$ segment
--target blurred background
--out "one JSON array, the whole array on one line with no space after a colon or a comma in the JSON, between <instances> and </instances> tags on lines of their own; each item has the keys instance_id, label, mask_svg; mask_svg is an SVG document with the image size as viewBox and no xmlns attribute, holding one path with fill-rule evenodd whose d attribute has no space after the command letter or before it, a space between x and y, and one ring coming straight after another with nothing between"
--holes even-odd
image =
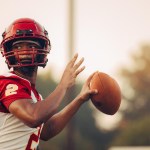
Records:
<instances>
[{"instance_id":1,"label":"blurred background","mask_svg":"<svg viewBox=\"0 0 150 150\"><path fill-rule=\"evenodd\" d=\"M82 74L78 77L77 83L70 97L66 96L60 108L60 110L74 97L78 94L86 78L92 73L97 70L104 72L115 78L121 87L122 95L122 102L119 110L115 115L110 116L97 111L90 101L83 105L78 112L62 132L52 139L46 142L40 141L40 148L43 150L124 150L150 150L150 130L149 126L150 122L150 53L150 1L148 0L31 0L0 0L0 23L1 21L0 32L2 34L6 27L16 19L24 17L33 18L44 26L48 32L52 45L52 49L48 58L49 58L48 65L44 69L40 67L37 85L38 91L45 97L54 90L60 79L66 64L75 53L79 53L79 57L85 57L84 65L87 67ZM0 74L4 73L8 71L5 61L1 56L0 62L1 64Z\"/></svg>"}]
</instances>

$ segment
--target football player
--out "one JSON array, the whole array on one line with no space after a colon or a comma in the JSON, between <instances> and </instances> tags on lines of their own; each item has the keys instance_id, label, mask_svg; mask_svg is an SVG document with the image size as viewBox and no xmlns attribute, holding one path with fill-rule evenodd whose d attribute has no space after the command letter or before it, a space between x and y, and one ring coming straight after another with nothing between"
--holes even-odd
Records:
<instances>
[{"instance_id":1,"label":"football player","mask_svg":"<svg viewBox=\"0 0 150 150\"><path fill-rule=\"evenodd\" d=\"M93 74L88 78L83 86L81 91L74 100L73 100L63 109L59 112L55 113L57 109L62 101L65 95L67 90L74 85L77 77L85 68L82 64L85 59L81 58L77 62L78 54L75 54L74 56L67 65L64 71L60 81L56 89L43 100L41 95L38 92L35 85L37 76L38 66L45 67L48 60L47 57L51 49L51 45L50 41L48 37L48 33L39 23L32 19L28 18L21 18L14 21L5 31L2 35L1 50L2 55L4 56L9 69L11 68L10 72L0 76L0 150L36 150L40 139L44 140L48 140L59 133L73 116L84 102L88 100L92 94L96 94L98 92L95 90L90 90L89 87L90 81L93 75Z\"/></svg>"}]
</instances>

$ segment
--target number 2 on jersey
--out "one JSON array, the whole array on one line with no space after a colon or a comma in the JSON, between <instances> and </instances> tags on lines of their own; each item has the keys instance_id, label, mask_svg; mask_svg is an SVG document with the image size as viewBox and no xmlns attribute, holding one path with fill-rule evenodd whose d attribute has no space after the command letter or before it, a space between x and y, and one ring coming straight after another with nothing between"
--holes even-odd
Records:
<instances>
[{"instance_id":1,"label":"number 2 on jersey","mask_svg":"<svg viewBox=\"0 0 150 150\"><path fill-rule=\"evenodd\" d=\"M5 96L14 95L12 94L17 94L16 90L18 90L18 86L15 84L8 84L6 88L5 95Z\"/></svg>"}]
</instances>

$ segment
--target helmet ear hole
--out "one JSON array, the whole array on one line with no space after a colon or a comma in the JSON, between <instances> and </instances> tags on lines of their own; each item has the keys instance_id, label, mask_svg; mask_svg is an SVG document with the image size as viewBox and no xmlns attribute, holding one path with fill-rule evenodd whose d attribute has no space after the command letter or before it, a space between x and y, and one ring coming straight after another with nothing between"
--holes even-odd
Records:
<instances>
[{"instance_id":1,"label":"helmet ear hole","mask_svg":"<svg viewBox=\"0 0 150 150\"><path fill-rule=\"evenodd\" d=\"M48 33L39 23L32 19L28 18L21 18L16 20L9 26L10 27L5 29L7 30L3 32L2 37L3 39L1 43L1 50L2 54L6 59L7 65L8 63L9 68L13 67L30 66L45 66L47 62L47 55L50 51L51 47L50 41L48 37ZM13 42L19 41L21 40L27 40L39 42L41 46L40 50L37 50L37 59L34 63L33 60L31 64L28 63L26 65L25 63L21 64L21 63L18 56L14 56L15 54L11 52ZM34 51L31 53L35 53ZM32 55L34 54L29 53Z\"/></svg>"}]
</instances>

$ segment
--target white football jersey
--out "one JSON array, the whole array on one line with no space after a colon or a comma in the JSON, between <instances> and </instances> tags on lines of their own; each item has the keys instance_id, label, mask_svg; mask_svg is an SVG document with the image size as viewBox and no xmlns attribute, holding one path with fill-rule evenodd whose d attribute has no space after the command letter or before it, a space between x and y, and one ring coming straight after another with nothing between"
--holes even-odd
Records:
<instances>
[{"instance_id":1,"label":"white football jersey","mask_svg":"<svg viewBox=\"0 0 150 150\"><path fill-rule=\"evenodd\" d=\"M31 99L35 104L37 101L41 101L41 97L36 90L34 86L33 88L30 83L26 80L18 76L13 73L10 73L4 76L0 76L0 126L0 150L36 150L37 146L38 146L40 134L42 129L42 125L36 128L31 128L26 125L12 114L10 113L8 109L10 104L14 101L20 99L26 99L24 98Z\"/></svg>"}]
</instances>

